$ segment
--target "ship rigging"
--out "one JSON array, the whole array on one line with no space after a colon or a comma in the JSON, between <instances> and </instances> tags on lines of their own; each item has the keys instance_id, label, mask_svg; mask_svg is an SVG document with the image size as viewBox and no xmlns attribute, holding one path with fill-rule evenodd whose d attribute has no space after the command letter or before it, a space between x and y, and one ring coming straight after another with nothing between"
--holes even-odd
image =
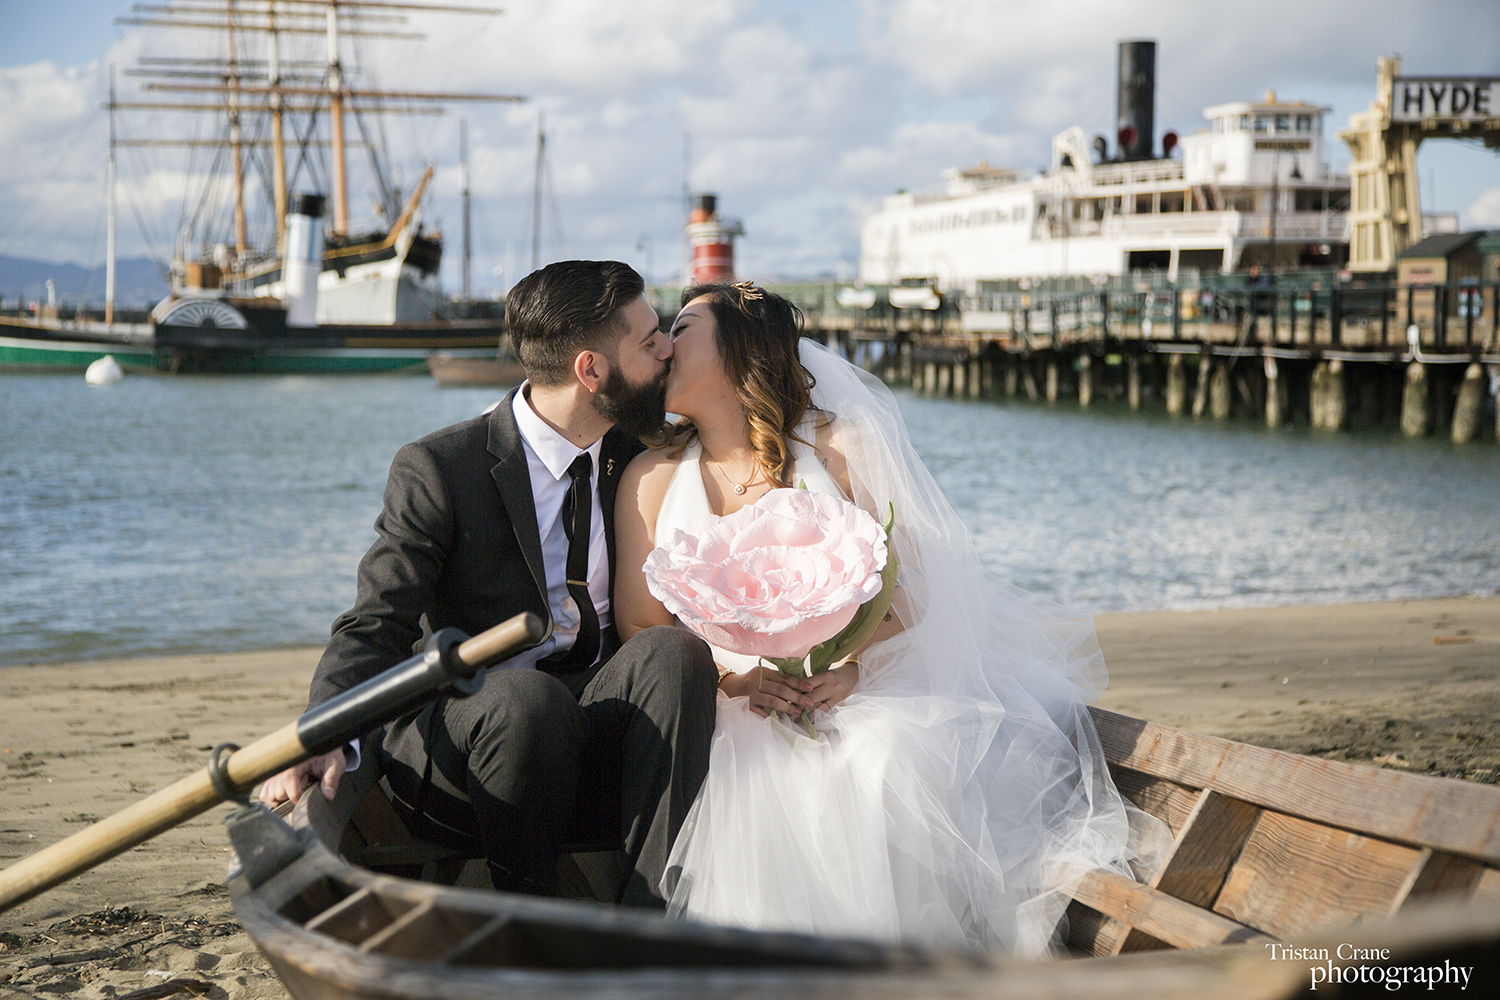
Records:
<instances>
[{"instance_id":1,"label":"ship rigging","mask_svg":"<svg viewBox=\"0 0 1500 1000\"><path fill-rule=\"evenodd\" d=\"M414 12L494 16L498 9L380 0L170 0L163 4L138 3L119 24L218 38L214 53L144 57L127 75L141 78L142 100L121 101L112 94L109 111L208 114L217 118L215 135L174 135L114 141L114 145L190 149L187 177L199 180L195 198L187 190L174 244L172 271L174 291L223 289L237 295L282 297L281 276L291 192L302 188L331 194L319 322L386 323L434 318L437 304L437 271L442 249L441 235L421 232L420 199L431 177L430 163L411 195L405 197L392 165L384 119L392 115L439 115L454 102L509 102L523 100L518 95L421 91L380 86L362 55L364 46L423 37L405 28ZM350 152L364 151L375 219L361 226L351 213ZM356 273L357 283L387 286L350 293L350 268L387 263L379 275ZM206 171L193 170L201 150L209 150L213 160Z\"/></svg>"}]
</instances>

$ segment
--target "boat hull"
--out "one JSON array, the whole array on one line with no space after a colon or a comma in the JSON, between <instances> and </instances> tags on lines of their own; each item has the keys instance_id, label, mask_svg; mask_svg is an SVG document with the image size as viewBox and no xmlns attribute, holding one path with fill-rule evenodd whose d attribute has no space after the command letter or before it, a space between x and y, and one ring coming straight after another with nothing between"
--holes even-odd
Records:
<instances>
[{"instance_id":1,"label":"boat hull","mask_svg":"<svg viewBox=\"0 0 1500 1000\"><path fill-rule=\"evenodd\" d=\"M112 356L126 369L156 370L155 349L100 341L43 339L0 334L0 372L9 373L84 372L92 362L107 355Z\"/></svg>"},{"instance_id":2,"label":"boat hull","mask_svg":"<svg viewBox=\"0 0 1500 1000\"><path fill-rule=\"evenodd\" d=\"M1096 711L1101 740L1118 784L1142 808L1169 822L1177 840L1163 866L1146 885L1109 873L1087 873L1075 889L1068 946L1080 959L1026 963L975 953L714 927L586 900L544 899L424 882L357 864L484 885L484 864L411 839L367 765L346 776L332 804L309 789L286 826L263 809L230 822L236 854L228 883L236 914L297 1000L336 998L464 1000L679 997L686 1000L793 995L806 998L942 997L999 1000L1024 997L1283 999L1306 994L1314 965L1327 974L1391 968L1465 968L1475 982L1500 975L1500 789L1281 753ZM1305 949L1278 959L1266 946L1280 941ZM1392 881L1376 870L1404 868L1410 876ZM601 884L586 878L563 884L573 890Z\"/></svg>"},{"instance_id":3,"label":"boat hull","mask_svg":"<svg viewBox=\"0 0 1500 1000\"><path fill-rule=\"evenodd\" d=\"M81 372L103 355L112 355L126 370L190 374L325 374L391 372L426 373L429 354L444 350L457 360L493 360L504 329L500 320L433 321L398 325L323 325L303 330L287 328L283 309L246 307L234 310L244 324L224 325L208 322L192 326L167 323L141 325L128 336L113 334L102 323L76 329L10 320L0 325L0 370L13 373Z\"/></svg>"}]
</instances>

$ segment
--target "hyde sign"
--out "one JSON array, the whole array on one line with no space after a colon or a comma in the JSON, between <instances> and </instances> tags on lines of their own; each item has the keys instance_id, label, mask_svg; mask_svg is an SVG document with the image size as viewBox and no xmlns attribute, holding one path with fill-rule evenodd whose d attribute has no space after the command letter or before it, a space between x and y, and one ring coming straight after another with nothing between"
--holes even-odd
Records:
<instances>
[{"instance_id":1,"label":"hyde sign","mask_svg":"<svg viewBox=\"0 0 1500 1000\"><path fill-rule=\"evenodd\" d=\"M1480 122L1500 116L1500 78L1462 77L1437 78L1398 78L1393 81L1390 105L1390 120L1398 122L1416 122L1438 120L1465 122Z\"/></svg>"}]
</instances>

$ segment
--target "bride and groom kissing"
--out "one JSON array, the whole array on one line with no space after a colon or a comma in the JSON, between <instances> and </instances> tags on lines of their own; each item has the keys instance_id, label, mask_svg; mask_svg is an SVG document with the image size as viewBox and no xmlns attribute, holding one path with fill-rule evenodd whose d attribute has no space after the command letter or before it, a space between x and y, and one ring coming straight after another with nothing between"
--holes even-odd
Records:
<instances>
[{"instance_id":1,"label":"bride and groom kissing","mask_svg":"<svg viewBox=\"0 0 1500 1000\"><path fill-rule=\"evenodd\" d=\"M478 693L441 699L347 747L271 778L260 793L269 802L295 797L311 781L331 798L344 771L373 754L397 810L417 836L485 856L496 889L550 895L560 850L620 849L625 873L617 902L728 925L1043 952L1051 946L1073 876L1101 865L1127 870L1133 843L1123 801L1111 784L1085 706L1104 681L1091 621L987 576L960 521L912 447L894 397L876 380L802 336L795 306L749 283L689 287L669 335L662 333L639 276L622 262L565 261L527 275L508 295L505 321L529 380L487 412L403 447L395 457L352 609L339 617L311 683L315 706L406 658L443 626L475 634L523 610L548 624L542 642L488 671ZM693 635L660 602L642 569L655 548L686 528L758 503L769 491L795 485L898 515L890 543L901 568L890 613L863 650L829 671L797 679ZM813 724L807 735L776 721L806 711Z\"/></svg>"}]
</instances>

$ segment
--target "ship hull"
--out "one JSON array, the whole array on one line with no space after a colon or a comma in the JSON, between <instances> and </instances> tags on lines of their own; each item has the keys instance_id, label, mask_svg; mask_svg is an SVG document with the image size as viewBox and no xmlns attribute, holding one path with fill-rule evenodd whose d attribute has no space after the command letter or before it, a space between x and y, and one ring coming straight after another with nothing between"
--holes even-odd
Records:
<instances>
[{"instance_id":1,"label":"ship hull","mask_svg":"<svg viewBox=\"0 0 1500 1000\"><path fill-rule=\"evenodd\" d=\"M288 328L284 308L214 300L180 300L150 325L137 325L124 332L98 324L78 329L12 319L0 324L0 372L82 372L96 359L109 354L128 370L173 373L226 374L323 374L387 372L426 373L429 355L438 350L457 357L494 358L504 328L500 320L459 320L381 325L325 324L303 329Z\"/></svg>"}]
</instances>

